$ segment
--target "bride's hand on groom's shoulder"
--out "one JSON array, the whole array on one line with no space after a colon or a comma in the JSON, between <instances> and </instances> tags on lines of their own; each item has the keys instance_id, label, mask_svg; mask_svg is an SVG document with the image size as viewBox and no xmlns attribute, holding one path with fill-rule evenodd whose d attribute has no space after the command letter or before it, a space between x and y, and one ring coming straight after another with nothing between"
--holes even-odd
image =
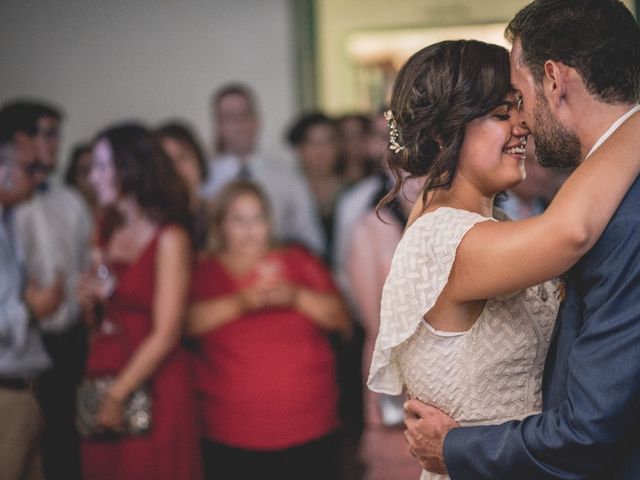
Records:
<instances>
[{"instance_id":1,"label":"bride's hand on groom's shoulder","mask_svg":"<svg viewBox=\"0 0 640 480\"><path fill-rule=\"evenodd\" d=\"M447 471L443 456L444 438L450 430L459 426L452 418L436 408L425 404L415 399L410 399L404 404L405 414L405 436L411 452L421 463L425 470L435 473L446 474Z\"/></svg>"}]
</instances>

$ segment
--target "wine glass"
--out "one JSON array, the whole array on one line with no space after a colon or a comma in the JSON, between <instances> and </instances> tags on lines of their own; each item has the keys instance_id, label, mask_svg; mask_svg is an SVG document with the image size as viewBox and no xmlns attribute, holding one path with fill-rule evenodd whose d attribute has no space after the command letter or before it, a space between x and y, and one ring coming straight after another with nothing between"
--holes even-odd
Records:
<instances>
[{"instance_id":1,"label":"wine glass","mask_svg":"<svg viewBox=\"0 0 640 480\"><path fill-rule=\"evenodd\" d=\"M115 291L117 283L117 278L109 268L102 254L98 254L95 258L97 259L93 273L93 280L94 287L98 300L95 306L95 311L96 319L100 327L100 331L106 335L112 335L118 332L118 326L105 315L105 302L112 296Z\"/></svg>"}]
</instances>

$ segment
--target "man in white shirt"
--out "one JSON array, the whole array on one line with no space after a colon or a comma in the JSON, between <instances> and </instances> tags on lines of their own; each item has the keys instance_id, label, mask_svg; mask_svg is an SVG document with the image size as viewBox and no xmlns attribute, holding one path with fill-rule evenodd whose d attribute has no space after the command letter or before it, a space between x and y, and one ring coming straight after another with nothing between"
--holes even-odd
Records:
<instances>
[{"instance_id":1,"label":"man in white shirt","mask_svg":"<svg viewBox=\"0 0 640 480\"><path fill-rule=\"evenodd\" d=\"M43 467L48 478L80 479L79 444L74 425L76 387L81 378L86 352L86 334L80 320L80 308L76 292L78 276L86 269L90 239L93 223L88 209L81 197L69 188L50 179L58 163L61 113L55 108L41 103L23 101L12 104L22 112L19 128L26 142L32 142L39 163L47 176L39 185L31 200L16 209L16 234L25 253L26 267L29 275L43 285L50 285L60 274L64 282L64 298L59 307L39 324L45 346L53 362L53 367L39 379L38 394L45 420L43 439Z\"/></svg>"},{"instance_id":2,"label":"man in white shirt","mask_svg":"<svg viewBox=\"0 0 640 480\"><path fill-rule=\"evenodd\" d=\"M270 160L257 151L257 143L259 124L256 106L253 94L248 87L238 84L230 84L223 87L214 93L211 106L215 140L216 156L210 160L209 168L210 174L209 179L203 187L202 193L206 197L214 197L222 187L231 181L238 179L252 180L264 189L271 203L274 219L276 237L281 240L300 242L318 254L322 254L325 249L325 240L320 224L316 207L306 184L298 173L282 165Z\"/></svg>"},{"instance_id":3,"label":"man in white shirt","mask_svg":"<svg viewBox=\"0 0 640 480\"><path fill-rule=\"evenodd\" d=\"M0 111L0 355L0 477L4 480L43 480L39 441L41 432L41 412L34 394L37 377L50 366L50 360L44 347L38 327L39 322L57 309L62 299L62 281L58 277L50 286L41 287L25 277L24 256L15 234L14 208L30 198L41 175L41 167L37 161L33 145L16 128L18 111L3 107Z\"/></svg>"}]
</instances>

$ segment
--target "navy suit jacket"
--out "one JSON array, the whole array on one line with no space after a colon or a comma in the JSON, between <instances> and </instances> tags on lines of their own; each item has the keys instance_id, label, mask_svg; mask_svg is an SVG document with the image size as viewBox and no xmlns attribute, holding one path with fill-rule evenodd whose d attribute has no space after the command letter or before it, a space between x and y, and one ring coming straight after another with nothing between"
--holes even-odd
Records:
<instances>
[{"instance_id":1,"label":"navy suit jacket","mask_svg":"<svg viewBox=\"0 0 640 480\"><path fill-rule=\"evenodd\" d=\"M640 480L640 179L637 179L598 242L569 272L565 300L561 306L546 362L543 384L543 412L520 421L513 421L494 426L458 428L449 432L445 438L444 453L446 465L453 480L472 479L579 479Z\"/></svg>"}]
</instances>

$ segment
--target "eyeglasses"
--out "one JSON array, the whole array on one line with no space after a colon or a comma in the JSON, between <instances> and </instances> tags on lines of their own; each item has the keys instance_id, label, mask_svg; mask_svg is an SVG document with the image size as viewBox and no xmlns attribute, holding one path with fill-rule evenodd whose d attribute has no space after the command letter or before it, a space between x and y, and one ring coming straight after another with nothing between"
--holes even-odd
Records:
<instances>
[{"instance_id":1,"label":"eyeglasses","mask_svg":"<svg viewBox=\"0 0 640 480\"><path fill-rule=\"evenodd\" d=\"M45 173L49 170L47 166L42 163L38 161L34 161L29 164L24 166L23 168L26 173L31 176L34 176L40 173Z\"/></svg>"},{"instance_id":2,"label":"eyeglasses","mask_svg":"<svg viewBox=\"0 0 640 480\"><path fill-rule=\"evenodd\" d=\"M36 134L41 136L48 140L56 140L60 138L60 130L57 128L50 128L46 129L37 129Z\"/></svg>"}]
</instances>

